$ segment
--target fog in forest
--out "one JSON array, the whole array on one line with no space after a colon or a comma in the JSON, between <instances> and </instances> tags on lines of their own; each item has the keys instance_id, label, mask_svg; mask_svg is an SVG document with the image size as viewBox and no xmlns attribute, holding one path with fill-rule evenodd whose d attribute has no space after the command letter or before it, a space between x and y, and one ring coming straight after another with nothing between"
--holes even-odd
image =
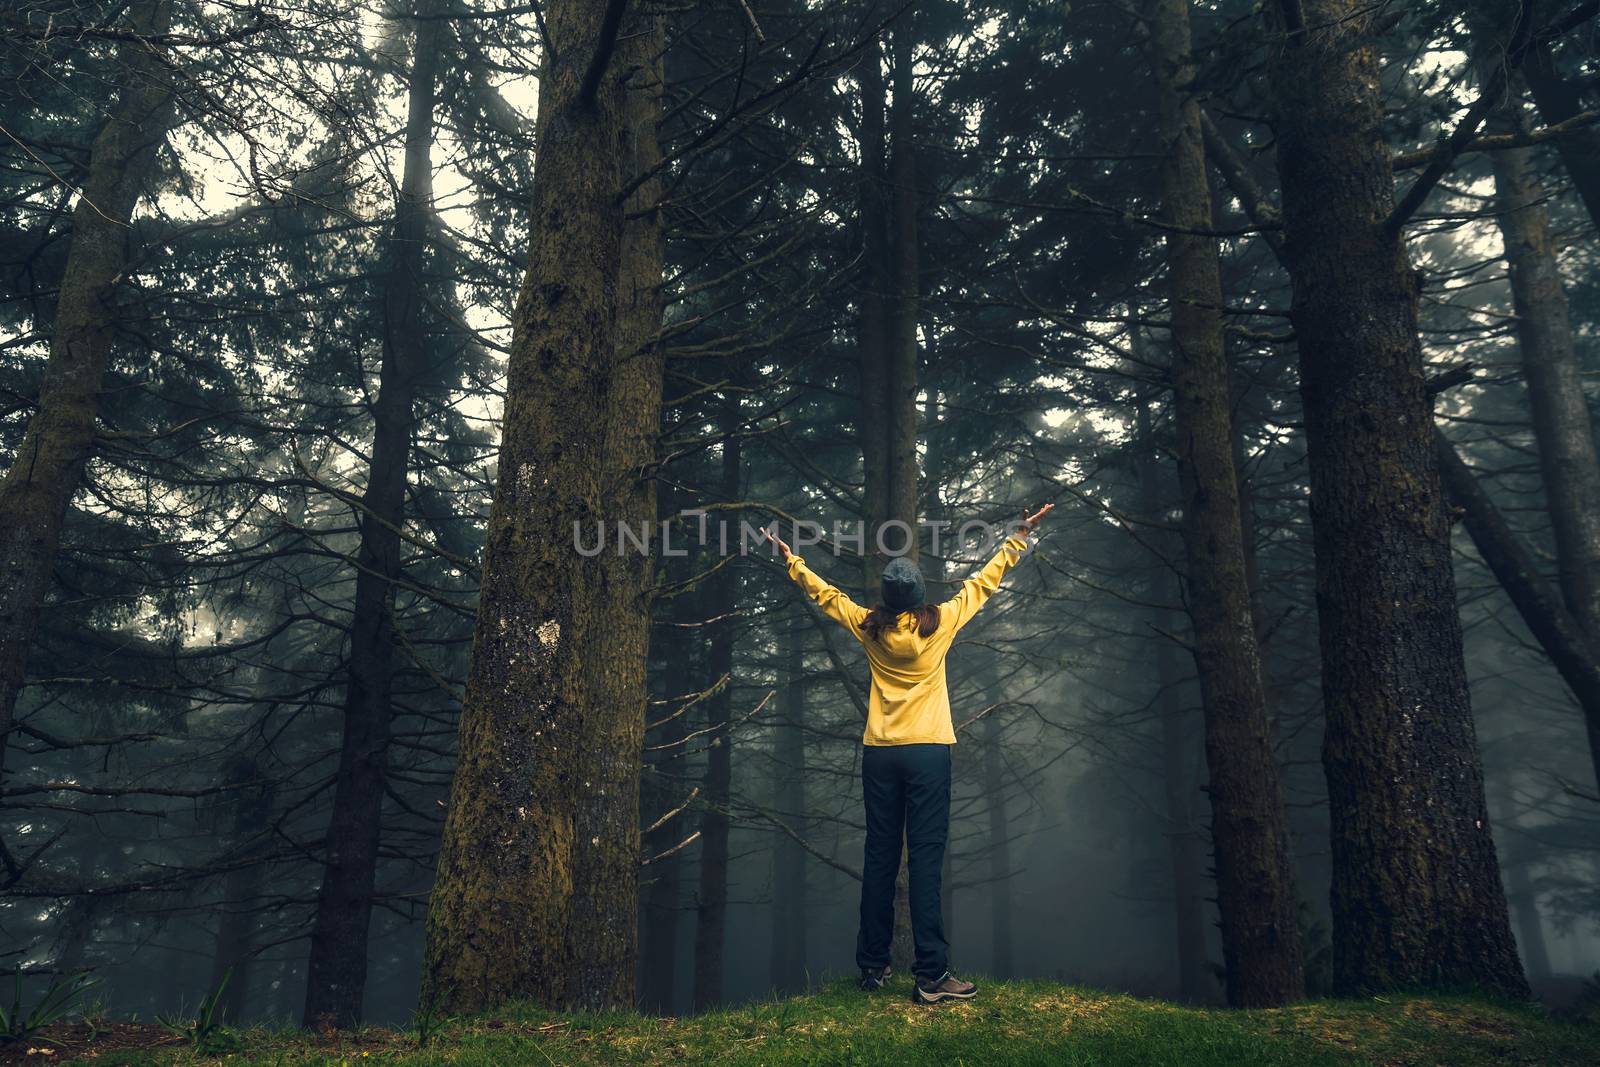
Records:
<instances>
[{"instance_id":1,"label":"fog in forest","mask_svg":"<svg viewBox=\"0 0 1600 1067\"><path fill-rule=\"evenodd\" d=\"M951 648L947 668L956 743L944 898L951 967L966 976L1036 977L1211 1005L1230 999L1213 840L1212 775L1228 775L1230 853L1290 869L1242 888L1272 893L1290 976L1248 1004L1349 991L1377 943L1361 904L1408 885L1370 873L1391 841L1435 850L1415 878L1446 927L1453 884L1510 934L1534 996L1570 1005L1600 976L1600 550L1597 40L1592 21L1516 36L1505 3L1442 0L1362 10L1373 136L1341 141L1274 51L1285 30L1242 0L1118 4L806 2L503 5L474 0L27 1L0 15L0 690L0 964L32 998L78 974L112 1013L187 1012L215 993L230 1019L406 1023L425 988L452 997L469 958L572 959L598 975L538 1000L680 1014L802 991L856 970L868 668L860 645L802 594L769 548L738 551L741 526L780 529L815 572L870 608L886 555L911 555L935 604L954 595L994 548L953 532L1055 504L1032 546ZM1318 175L1343 150L1394 173L1378 267L1338 273L1373 244L1344 239ZM863 552L834 528L896 519L921 529L908 554ZM583 530L617 521L650 534L585 556ZM1508 958L1488 985L1518 987Z\"/></svg>"}]
</instances>

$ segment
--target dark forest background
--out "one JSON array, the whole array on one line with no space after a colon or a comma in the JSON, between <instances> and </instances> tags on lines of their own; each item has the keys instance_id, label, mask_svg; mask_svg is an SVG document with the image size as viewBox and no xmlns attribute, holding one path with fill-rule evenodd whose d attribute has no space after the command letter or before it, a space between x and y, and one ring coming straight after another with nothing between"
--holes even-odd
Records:
<instances>
[{"instance_id":1,"label":"dark forest background","mask_svg":"<svg viewBox=\"0 0 1600 1067\"><path fill-rule=\"evenodd\" d=\"M852 968L862 829L858 769L866 664L763 553L725 557L693 540L704 510L712 522L1010 521L1026 506L1056 502L1041 543L957 644L948 666L958 731L946 918L958 970L1062 979L1188 1000L1247 1003L1353 987L1363 901L1473 884L1473 853L1402 802L1387 829L1437 844L1441 867L1359 881L1361 847L1384 851L1361 776L1324 751L1325 733L1460 786L1429 800L1471 825L1483 800L1502 892L1461 893L1507 918L1533 991L1565 1002L1600 965L1600 475L1594 431L1600 356L1600 40L1593 3L1347 2L1043 2L724 0L698 3L460 0L10 0L0 12L0 542L0 965L36 989L87 969L110 1008L147 1013L195 1003L222 983L229 1017L409 1016L425 971L425 923L460 746L459 715L493 684L473 655L497 612L509 661L560 648L541 685L602 678L587 701L622 718L575 737L579 763L603 747L638 784L637 834L578 891L637 913L636 1002L668 1013L802 989ZM686 554L552 578L526 561L485 579L485 545L523 545L518 515L669 521ZM575 312L618 301L600 348L640 354L594 403ZM1293 920L1295 961L1219 929L1218 902ZM817 545L807 562L865 602L881 561ZM950 540L918 553L937 600L983 559ZM553 631L516 607L543 589L565 606ZM593 184L597 217L624 203L605 239L579 228ZM1466 689L1442 698L1458 618ZM1370 576L1394 579L1392 603L1340 592ZM547 497L588 469L584 510ZM1400 487L1371 508L1347 491L1368 482ZM1477 976L1512 989L1515 960ZM1492 959L1493 930L1464 951ZM562 770L530 746L511 755Z\"/></svg>"}]
</instances>

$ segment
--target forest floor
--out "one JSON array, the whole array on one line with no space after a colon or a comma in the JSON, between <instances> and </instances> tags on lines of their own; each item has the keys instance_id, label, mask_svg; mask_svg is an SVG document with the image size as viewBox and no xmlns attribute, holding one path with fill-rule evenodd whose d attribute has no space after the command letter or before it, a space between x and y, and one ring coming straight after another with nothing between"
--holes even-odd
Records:
<instances>
[{"instance_id":1,"label":"forest floor","mask_svg":"<svg viewBox=\"0 0 1600 1067\"><path fill-rule=\"evenodd\" d=\"M1286 1008L1242 1011L1184 1006L1044 982L986 983L974 1002L924 1007L910 1002L908 979L876 993L861 993L848 979L830 983L815 993L682 1018L661 1018L628 1013L576 1016L513 1008L486 1017L433 1023L423 1045L421 1032L372 1027L337 1035L262 1028L220 1029L197 1043L156 1025L105 1024L93 1038L85 1022L63 1023L23 1041L0 1045L0 1063L94 1064L98 1067L191 1064L266 1065L451 1064L466 1067L715 1063L720 1067L747 1065L986 1065L1248 1067L1255 1065L1518 1065L1557 1067L1600 1064L1600 1019L1557 1018L1540 1009L1463 997L1397 996L1361 1001L1315 1001Z\"/></svg>"}]
</instances>

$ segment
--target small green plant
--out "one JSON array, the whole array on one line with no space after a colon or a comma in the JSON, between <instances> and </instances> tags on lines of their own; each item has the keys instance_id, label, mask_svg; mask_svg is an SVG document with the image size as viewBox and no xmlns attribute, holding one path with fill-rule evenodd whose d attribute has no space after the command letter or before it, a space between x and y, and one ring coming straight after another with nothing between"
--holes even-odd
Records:
<instances>
[{"instance_id":1,"label":"small green plant","mask_svg":"<svg viewBox=\"0 0 1600 1067\"><path fill-rule=\"evenodd\" d=\"M427 1047L434 1041L441 1031L458 1020L455 1016L439 1013L432 999L420 1004L413 1021L413 1029L419 1050Z\"/></svg>"},{"instance_id":2,"label":"small green plant","mask_svg":"<svg viewBox=\"0 0 1600 1067\"><path fill-rule=\"evenodd\" d=\"M239 1042L223 1025L223 1011L220 1006L222 996L231 978L231 968L223 976L217 987L204 998L195 1017L185 1020L180 1013L176 1015L156 1015L157 1024L187 1041L201 1052L211 1054L237 1050Z\"/></svg>"},{"instance_id":3,"label":"small green plant","mask_svg":"<svg viewBox=\"0 0 1600 1067\"><path fill-rule=\"evenodd\" d=\"M19 970L15 977L14 996L8 1009L0 1003L0 1043L12 1042L36 1037L40 1031L70 1014L86 993L100 981L82 973L54 978L40 1001L25 1011L22 1004L22 976Z\"/></svg>"}]
</instances>

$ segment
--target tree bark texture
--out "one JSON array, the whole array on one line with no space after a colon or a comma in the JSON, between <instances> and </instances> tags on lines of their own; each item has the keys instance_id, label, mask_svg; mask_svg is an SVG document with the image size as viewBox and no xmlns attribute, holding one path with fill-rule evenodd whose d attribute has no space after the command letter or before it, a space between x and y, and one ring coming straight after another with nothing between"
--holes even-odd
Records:
<instances>
[{"instance_id":1,"label":"tree bark texture","mask_svg":"<svg viewBox=\"0 0 1600 1067\"><path fill-rule=\"evenodd\" d=\"M1330 805L1334 987L1341 995L1399 986L1469 987L1514 996L1528 993L1511 934L1490 828L1466 678L1446 515L1417 329L1417 276L1390 218L1395 201L1369 10L1354 0L1273 0L1265 5L1273 125L1277 140L1309 465L1326 720L1323 755Z\"/></svg>"},{"instance_id":2,"label":"tree bark texture","mask_svg":"<svg viewBox=\"0 0 1600 1067\"><path fill-rule=\"evenodd\" d=\"M660 384L653 382L655 345L628 359L621 354L629 328L620 314L634 269L622 263L629 215L622 198L629 163L653 137L658 114L661 25L651 16L626 19L612 51L600 5L561 0L543 8L549 41L540 83L530 263L517 301L496 496L487 534L477 627L460 727L459 756L427 923L423 1003L443 1012L474 1012L517 996L554 1009L619 1007L633 1002L640 844L638 783L644 706L641 665L649 630L641 562L611 548L589 558L576 552L573 529L613 521L616 490L640 470L624 441L654 440ZM596 55L610 57L591 93L584 91L584 76ZM619 419L636 420L638 436L612 426ZM632 646L607 630L619 627L633 634ZM635 215L653 226L653 210Z\"/></svg>"}]
</instances>

